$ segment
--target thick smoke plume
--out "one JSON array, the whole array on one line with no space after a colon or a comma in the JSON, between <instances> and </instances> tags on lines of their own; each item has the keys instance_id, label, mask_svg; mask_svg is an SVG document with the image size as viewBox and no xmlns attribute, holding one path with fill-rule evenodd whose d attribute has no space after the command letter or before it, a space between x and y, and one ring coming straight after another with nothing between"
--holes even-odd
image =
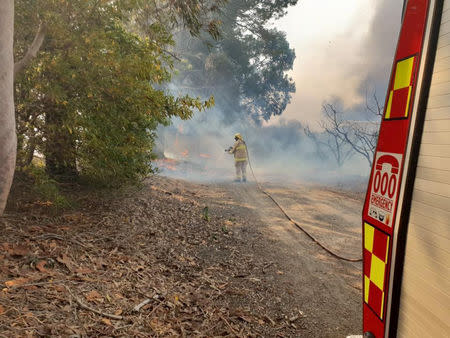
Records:
<instances>
[{"instance_id":1,"label":"thick smoke plume","mask_svg":"<svg viewBox=\"0 0 450 338\"><path fill-rule=\"evenodd\" d=\"M339 167L330 151L318 151L317 144L304 134L304 125L297 121L279 119L277 124L259 125L245 118L246 113L231 110L227 106L219 105L209 111L197 114L189 121L174 120L170 127L161 127L158 132L158 149L161 156L168 159L157 163L164 174L199 181L232 181L234 173L233 157L223 151L233 144L233 135L238 132L243 135L247 143L251 161L256 175L261 181L308 182L326 184L340 184L346 186L355 183L364 188L370 168L362 156L355 154ZM379 101L383 103L399 29L402 2L379 0L376 3L376 13L372 20L364 42L361 46L356 46L356 52L360 57L361 62L352 66L348 77L359 75L359 93L362 97L376 93ZM367 116L364 102L348 109L346 113L347 119L353 121L374 121L373 117ZM302 107L289 107L290 116L305 116L301 113L314 113L315 118L305 119L311 123L311 130L319 131L317 121L318 111L311 112L312 105L307 103ZM314 97L310 99L322 101L329 98L329 93L323 93L320 98ZM338 105L342 98L336 97L330 100ZM298 49L299 63L301 68L302 51ZM175 84L173 91L184 91ZM300 91L304 88L300 82L297 86ZM222 79L214 79L219 84ZM218 94L229 97L233 95ZM191 92L195 95L200 93Z\"/></svg>"},{"instance_id":2,"label":"thick smoke plume","mask_svg":"<svg viewBox=\"0 0 450 338\"><path fill-rule=\"evenodd\" d=\"M346 162L342 167L338 166L331 153L323 150L319 152L313 140L305 135L303 126L300 122L280 120L278 125L260 126L244 119L232 124L225 123L224 118L217 108L195 115L190 121L174 120L172 125L167 127L161 127L158 132L159 138L157 148L161 157L166 158L156 162L164 175L197 181L222 182L231 181L234 177L234 161L232 155L225 153L225 149L232 145L234 141L234 134L238 132L242 134L247 144L251 163L257 178L262 181L279 182L306 182L322 184L359 185L364 185L366 180L369 169L363 159L355 155ZM250 169L247 176L252 180Z\"/></svg>"}]
</instances>

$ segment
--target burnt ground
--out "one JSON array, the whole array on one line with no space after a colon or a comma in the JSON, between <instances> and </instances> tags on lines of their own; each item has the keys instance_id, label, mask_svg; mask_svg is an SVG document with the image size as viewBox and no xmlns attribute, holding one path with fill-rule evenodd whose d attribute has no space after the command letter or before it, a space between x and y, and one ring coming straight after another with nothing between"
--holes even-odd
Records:
<instances>
[{"instance_id":1,"label":"burnt ground","mask_svg":"<svg viewBox=\"0 0 450 338\"><path fill-rule=\"evenodd\" d=\"M154 175L139 189L129 190L113 196L80 190L73 198L77 207L56 214L46 201L30 200L26 194L14 194L5 218L0 220L0 337L48 337L52 336L93 337L128 336L143 337L162 336L209 337L218 336L241 337L343 337L361 331L361 264L335 260L290 224L268 198L256 189L255 184L195 184ZM347 257L359 257L361 250L360 212L363 195L328 188L302 185L264 185L293 217L328 247Z\"/></svg>"}]
</instances>

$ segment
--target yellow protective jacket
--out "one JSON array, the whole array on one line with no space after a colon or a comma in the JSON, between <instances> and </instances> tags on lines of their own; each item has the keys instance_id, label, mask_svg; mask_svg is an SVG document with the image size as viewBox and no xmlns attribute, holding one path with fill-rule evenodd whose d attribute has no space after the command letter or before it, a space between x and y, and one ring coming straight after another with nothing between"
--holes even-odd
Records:
<instances>
[{"instance_id":1,"label":"yellow protective jacket","mask_svg":"<svg viewBox=\"0 0 450 338\"><path fill-rule=\"evenodd\" d=\"M247 152L247 148L244 141L239 139L240 140L237 140L229 152L234 155L235 162L243 162L248 160Z\"/></svg>"}]
</instances>

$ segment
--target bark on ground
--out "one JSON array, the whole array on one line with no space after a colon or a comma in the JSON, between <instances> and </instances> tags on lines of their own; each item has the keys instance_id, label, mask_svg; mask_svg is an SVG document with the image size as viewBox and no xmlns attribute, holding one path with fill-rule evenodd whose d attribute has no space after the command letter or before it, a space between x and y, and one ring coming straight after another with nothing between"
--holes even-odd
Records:
<instances>
[{"instance_id":1,"label":"bark on ground","mask_svg":"<svg viewBox=\"0 0 450 338\"><path fill-rule=\"evenodd\" d=\"M140 190L131 190L116 196L100 196L82 190L77 196L77 208L53 216L47 202L21 199L21 203L11 203L6 218L0 220L1 242L0 267L0 336L126 336L147 337L151 336L328 337L343 336L360 331L361 313L360 263L350 263L334 260L292 227L254 185L220 184L195 184L154 175ZM322 188L300 186L293 189L269 185L269 190L306 226L329 245L347 255L357 255L361 252L358 210L362 197ZM132 309L141 304L139 312ZM342 210L339 215L333 210Z\"/></svg>"}]
</instances>

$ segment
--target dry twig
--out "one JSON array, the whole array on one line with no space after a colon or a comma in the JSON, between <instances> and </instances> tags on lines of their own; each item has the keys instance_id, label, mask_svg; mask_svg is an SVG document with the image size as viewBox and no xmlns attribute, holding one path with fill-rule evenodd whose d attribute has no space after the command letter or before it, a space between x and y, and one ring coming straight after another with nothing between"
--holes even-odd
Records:
<instances>
[{"instance_id":1,"label":"dry twig","mask_svg":"<svg viewBox=\"0 0 450 338\"><path fill-rule=\"evenodd\" d=\"M219 315L220 319L222 319L226 324L235 336L239 337L239 335L233 328L229 322L221 315Z\"/></svg>"},{"instance_id":2,"label":"dry twig","mask_svg":"<svg viewBox=\"0 0 450 338\"><path fill-rule=\"evenodd\" d=\"M137 305L133 308L133 312L139 312L141 308L149 303L150 303L151 299L147 299Z\"/></svg>"},{"instance_id":3,"label":"dry twig","mask_svg":"<svg viewBox=\"0 0 450 338\"><path fill-rule=\"evenodd\" d=\"M125 318L122 316L105 313L90 307L81 302L81 300L75 296L67 286L66 285L66 289L67 289L69 293L79 306L82 308L95 313L102 316L112 319L117 320L121 320Z\"/></svg>"}]
</instances>

